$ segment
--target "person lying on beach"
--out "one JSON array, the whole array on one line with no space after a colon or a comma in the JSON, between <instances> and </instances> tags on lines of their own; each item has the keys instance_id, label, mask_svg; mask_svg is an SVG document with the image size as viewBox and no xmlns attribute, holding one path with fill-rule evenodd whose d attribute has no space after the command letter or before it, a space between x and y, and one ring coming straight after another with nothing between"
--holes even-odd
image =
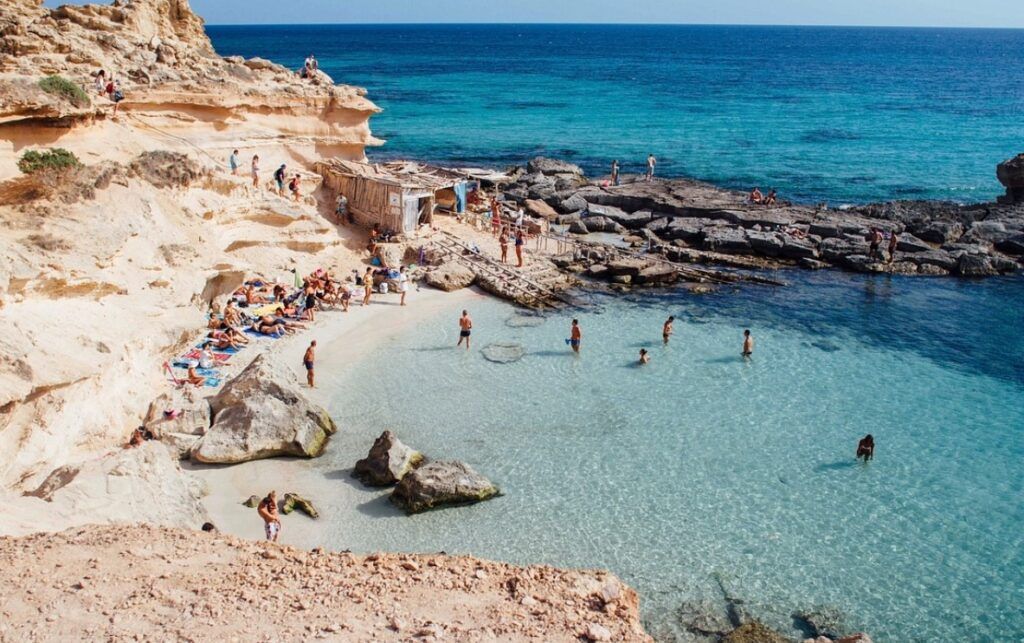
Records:
<instances>
[{"instance_id":1,"label":"person lying on beach","mask_svg":"<svg viewBox=\"0 0 1024 643\"><path fill-rule=\"evenodd\" d=\"M792 226L785 229L785 233L795 238L799 239L803 239L807 237L807 231L803 230L803 229Z\"/></svg>"},{"instance_id":2,"label":"person lying on beach","mask_svg":"<svg viewBox=\"0 0 1024 643\"><path fill-rule=\"evenodd\" d=\"M670 316L666 321L663 326L663 340L666 345L668 344L673 333L674 320L674 316Z\"/></svg>"},{"instance_id":3,"label":"person lying on beach","mask_svg":"<svg viewBox=\"0 0 1024 643\"><path fill-rule=\"evenodd\" d=\"M252 325L251 329L254 333L270 336L279 337L287 332L284 325L265 321L265 318L261 318Z\"/></svg>"},{"instance_id":4,"label":"person lying on beach","mask_svg":"<svg viewBox=\"0 0 1024 643\"><path fill-rule=\"evenodd\" d=\"M186 377L184 381L188 384L190 384L196 387L201 387L205 385L206 379L204 376L199 375L196 371L196 367L189 364Z\"/></svg>"},{"instance_id":5,"label":"person lying on beach","mask_svg":"<svg viewBox=\"0 0 1024 643\"><path fill-rule=\"evenodd\" d=\"M241 349L241 344L236 341L232 332L231 331L215 330L208 335L214 346L219 349Z\"/></svg>"},{"instance_id":6,"label":"person lying on beach","mask_svg":"<svg viewBox=\"0 0 1024 643\"><path fill-rule=\"evenodd\" d=\"M250 284L245 289L244 294L247 304L252 305L264 304L269 303L267 299L256 291L254 287Z\"/></svg>"},{"instance_id":7,"label":"person lying on beach","mask_svg":"<svg viewBox=\"0 0 1024 643\"><path fill-rule=\"evenodd\" d=\"M257 508L258 513L265 523L265 532L267 541L277 542L281 528L281 524L278 512L276 491L271 491L260 503Z\"/></svg>"},{"instance_id":8,"label":"person lying on beach","mask_svg":"<svg viewBox=\"0 0 1024 643\"><path fill-rule=\"evenodd\" d=\"M755 204L762 204L764 200L763 195L757 186L751 192L749 196L749 202Z\"/></svg>"},{"instance_id":9,"label":"person lying on beach","mask_svg":"<svg viewBox=\"0 0 1024 643\"><path fill-rule=\"evenodd\" d=\"M639 358L639 365L645 365L650 363L650 357L648 351L645 349L640 349Z\"/></svg>"},{"instance_id":10,"label":"person lying on beach","mask_svg":"<svg viewBox=\"0 0 1024 643\"><path fill-rule=\"evenodd\" d=\"M875 448L873 436L869 434L859 441L856 454L856 458L859 460L863 457L865 463L873 459L874 448Z\"/></svg>"}]
</instances>

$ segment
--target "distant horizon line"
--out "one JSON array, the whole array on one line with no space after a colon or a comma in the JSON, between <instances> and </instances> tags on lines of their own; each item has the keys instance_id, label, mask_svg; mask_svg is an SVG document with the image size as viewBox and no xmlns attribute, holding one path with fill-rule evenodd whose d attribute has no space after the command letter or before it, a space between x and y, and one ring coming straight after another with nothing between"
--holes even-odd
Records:
<instances>
[{"instance_id":1,"label":"distant horizon line","mask_svg":"<svg viewBox=\"0 0 1024 643\"><path fill-rule=\"evenodd\" d=\"M902 25L887 25L805 24L733 23L697 23L675 22L657 23L635 22L407 22L397 21L395 22L333 22L311 23L244 23L204 22L205 26L212 27L304 27L349 26L381 27L394 26L584 26L672 27L677 26L700 27L794 28L851 29L931 30L976 30L999 31L1024 31L1024 26L1011 27L995 26Z\"/></svg>"}]
</instances>

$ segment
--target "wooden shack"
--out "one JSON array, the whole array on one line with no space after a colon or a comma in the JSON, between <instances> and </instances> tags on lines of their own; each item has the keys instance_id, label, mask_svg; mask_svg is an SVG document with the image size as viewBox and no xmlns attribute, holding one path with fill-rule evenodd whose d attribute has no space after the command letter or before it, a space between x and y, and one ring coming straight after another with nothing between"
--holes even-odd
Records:
<instances>
[{"instance_id":1,"label":"wooden shack","mask_svg":"<svg viewBox=\"0 0 1024 643\"><path fill-rule=\"evenodd\" d=\"M347 198L349 211L358 224L366 226L378 226L381 231L402 234L413 233L422 223L430 223L435 209L440 208L460 213L465 211L468 191L478 189L478 182L458 172L413 162L394 162L374 164L335 159L315 163L315 170L323 177L324 185Z\"/></svg>"}]
</instances>

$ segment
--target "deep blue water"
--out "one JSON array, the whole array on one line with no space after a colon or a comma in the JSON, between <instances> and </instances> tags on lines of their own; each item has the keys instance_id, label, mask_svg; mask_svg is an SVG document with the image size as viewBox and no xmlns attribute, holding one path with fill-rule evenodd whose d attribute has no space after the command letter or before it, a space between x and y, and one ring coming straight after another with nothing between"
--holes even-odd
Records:
<instances>
[{"instance_id":1,"label":"deep blue water","mask_svg":"<svg viewBox=\"0 0 1024 643\"><path fill-rule=\"evenodd\" d=\"M571 158L593 173L604 172L614 157L628 170L638 171L649 151L660 157L662 174L692 176L730 187L777 187L784 196L799 201L841 203L908 198L943 198L966 202L987 200L1002 192L994 176L995 164L1024 150L1024 30L979 30L717 26L395 25L389 26L210 26L215 47L224 55L263 56L297 69L311 51L336 81L364 86L385 112L373 121L375 133L389 142L374 158L408 157L457 163L504 166L540 153Z\"/></svg>"}]
</instances>

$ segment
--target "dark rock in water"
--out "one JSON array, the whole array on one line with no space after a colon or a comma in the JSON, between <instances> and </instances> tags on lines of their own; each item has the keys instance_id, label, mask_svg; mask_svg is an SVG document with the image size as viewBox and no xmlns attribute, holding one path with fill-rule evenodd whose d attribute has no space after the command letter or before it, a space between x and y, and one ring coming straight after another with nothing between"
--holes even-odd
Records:
<instances>
[{"instance_id":1,"label":"dark rock in water","mask_svg":"<svg viewBox=\"0 0 1024 643\"><path fill-rule=\"evenodd\" d=\"M1000 182L1006 189L1006 195L1001 201L1012 204L1024 202L1024 154L1020 154L1015 157L1000 163L997 167L997 177Z\"/></svg>"},{"instance_id":2,"label":"dark rock in water","mask_svg":"<svg viewBox=\"0 0 1024 643\"><path fill-rule=\"evenodd\" d=\"M1018 234L996 244L996 249L1007 254L1019 256L1024 255L1024 234Z\"/></svg>"},{"instance_id":3,"label":"dark rock in water","mask_svg":"<svg viewBox=\"0 0 1024 643\"><path fill-rule=\"evenodd\" d=\"M513 363L522 359L525 354L525 350L522 345L513 343L493 343L484 347L481 352L485 359L491 362L503 364Z\"/></svg>"},{"instance_id":4,"label":"dark rock in water","mask_svg":"<svg viewBox=\"0 0 1024 643\"><path fill-rule=\"evenodd\" d=\"M709 601L703 601L698 603L688 602L684 603L678 608L677 615L679 624L689 632L706 636L721 637L732 631L735 627L728 617L722 606Z\"/></svg>"},{"instance_id":5,"label":"dark rock in water","mask_svg":"<svg viewBox=\"0 0 1024 643\"><path fill-rule=\"evenodd\" d=\"M368 486L381 487L389 486L397 483L401 480L411 471L422 464L424 460L423 454L410 448L403 443L390 431L384 431L375 441L366 458L359 460L355 465L352 475Z\"/></svg>"},{"instance_id":6,"label":"dark rock in water","mask_svg":"<svg viewBox=\"0 0 1024 643\"><path fill-rule=\"evenodd\" d=\"M405 476L396 487L390 497L392 502L410 514L418 513L440 507L475 503L495 497L500 492L496 486L465 463L453 461L440 461L427 464Z\"/></svg>"},{"instance_id":7,"label":"dark rock in water","mask_svg":"<svg viewBox=\"0 0 1024 643\"><path fill-rule=\"evenodd\" d=\"M940 244L944 244L956 241L961 237L964 231L963 226L959 223L951 221L926 221L915 225L911 228L911 232L923 241Z\"/></svg>"},{"instance_id":8,"label":"dark rock in water","mask_svg":"<svg viewBox=\"0 0 1024 643\"><path fill-rule=\"evenodd\" d=\"M972 277L993 276L999 274L999 272L992 263L992 259L988 255L964 253L960 257L957 263L956 270L957 274L967 277Z\"/></svg>"},{"instance_id":9,"label":"dark rock in water","mask_svg":"<svg viewBox=\"0 0 1024 643\"><path fill-rule=\"evenodd\" d=\"M821 606L808 610L796 611L791 615L797 627L804 631L811 637L826 637L832 639L838 639L846 635L849 631L845 624L845 616L839 609L831 606Z\"/></svg>"},{"instance_id":10,"label":"dark rock in water","mask_svg":"<svg viewBox=\"0 0 1024 643\"><path fill-rule=\"evenodd\" d=\"M788 638L769 628L765 625L757 621L751 621L736 628L721 638L722 643L790 643Z\"/></svg>"},{"instance_id":11,"label":"dark rock in water","mask_svg":"<svg viewBox=\"0 0 1024 643\"><path fill-rule=\"evenodd\" d=\"M811 342L811 346L819 349L825 352L836 352L842 349L840 346L831 342L820 340L818 341Z\"/></svg>"},{"instance_id":12,"label":"dark rock in water","mask_svg":"<svg viewBox=\"0 0 1024 643\"><path fill-rule=\"evenodd\" d=\"M584 176L583 170L578 166L561 160L542 157L537 157L527 162L527 171L531 174L541 174L549 176L558 175L572 175L578 177Z\"/></svg>"},{"instance_id":13,"label":"dark rock in water","mask_svg":"<svg viewBox=\"0 0 1024 643\"><path fill-rule=\"evenodd\" d=\"M506 319L506 326L514 328L531 327L537 327L542 325L547 321L543 316L537 315L517 314Z\"/></svg>"},{"instance_id":14,"label":"dark rock in water","mask_svg":"<svg viewBox=\"0 0 1024 643\"><path fill-rule=\"evenodd\" d=\"M286 515L290 514L297 509L303 512L311 518L315 519L319 519L319 513L310 501L297 494L291 493L286 493L281 508L281 512Z\"/></svg>"}]
</instances>

